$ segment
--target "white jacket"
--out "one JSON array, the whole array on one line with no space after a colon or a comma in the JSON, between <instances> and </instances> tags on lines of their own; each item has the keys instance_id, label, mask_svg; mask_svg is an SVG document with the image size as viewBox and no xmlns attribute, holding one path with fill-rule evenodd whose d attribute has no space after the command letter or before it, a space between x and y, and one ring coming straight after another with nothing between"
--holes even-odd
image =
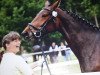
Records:
<instances>
[{"instance_id":1,"label":"white jacket","mask_svg":"<svg viewBox=\"0 0 100 75\"><path fill-rule=\"evenodd\" d=\"M32 71L31 67L27 64L21 56L16 55L13 53L5 53L3 56L3 58L0 65L0 75L32 75Z\"/></svg>"}]
</instances>

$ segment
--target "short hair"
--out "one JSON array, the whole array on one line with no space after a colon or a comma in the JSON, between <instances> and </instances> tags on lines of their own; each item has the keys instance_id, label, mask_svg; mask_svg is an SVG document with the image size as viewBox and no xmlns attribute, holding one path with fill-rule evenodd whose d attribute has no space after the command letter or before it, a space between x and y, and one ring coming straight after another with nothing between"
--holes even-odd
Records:
<instances>
[{"instance_id":1,"label":"short hair","mask_svg":"<svg viewBox=\"0 0 100 75\"><path fill-rule=\"evenodd\" d=\"M2 48L3 46L6 51L6 44L9 44L10 42L15 40L18 39L20 40L21 38L18 32L12 31L10 32L6 35L3 37L2 42Z\"/></svg>"}]
</instances>

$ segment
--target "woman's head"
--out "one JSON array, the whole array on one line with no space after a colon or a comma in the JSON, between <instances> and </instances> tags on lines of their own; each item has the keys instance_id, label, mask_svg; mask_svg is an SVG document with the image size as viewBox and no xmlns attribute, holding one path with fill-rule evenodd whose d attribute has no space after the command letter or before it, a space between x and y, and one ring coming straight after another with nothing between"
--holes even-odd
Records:
<instances>
[{"instance_id":1,"label":"woman's head","mask_svg":"<svg viewBox=\"0 0 100 75\"><path fill-rule=\"evenodd\" d=\"M20 37L19 33L15 32L16 31L12 31L8 33L8 34L3 37L2 41L2 45L6 51L8 47L9 49L12 45L13 48L11 49L13 49L15 45L17 49L17 45L19 48L20 42L21 37ZM18 44L18 42L19 42L19 43Z\"/></svg>"},{"instance_id":2,"label":"woman's head","mask_svg":"<svg viewBox=\"0 0 100 75\"><path fill-rule=\"evenodd\" d=\"M62 46L64 46L64 43L62 42L59 44Z\"/></svg>"},{"instance_id":3,"label":"woman's head","mask_svg":"<svg viewBox=\"0 0 100 75\"><path fill-rule=\"evenodd\" d=\"M57 44L54 42L52 42L52 46L55 46Z\"/></svg>"}]
</instances>

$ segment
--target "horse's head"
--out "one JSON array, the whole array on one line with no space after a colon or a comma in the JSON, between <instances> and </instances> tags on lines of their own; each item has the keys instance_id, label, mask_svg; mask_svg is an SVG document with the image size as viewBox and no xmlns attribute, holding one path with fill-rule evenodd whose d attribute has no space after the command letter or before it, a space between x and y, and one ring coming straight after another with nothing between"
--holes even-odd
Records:
<instances>
[{"instance_id":1,"label":"horse's head","mask_svg":"<svg viewBox=\"0 0 100 75\"><path fill-rule=\"evenodd\" d=\"M45 3L45 7L39 12L31 23L29 23L27 27L23 30L22 34L26 34L28 36L32 36L33 34L37 37L40 37L43 33L44 34L54 31L58 29L59 29L60 23L61 23L60 19L58 15L60 13L56 12L61 9L59 7L58 9L61 0L59 0L52 4L48 1L50 0L47 0ZM40 33L42 32L42 34Z\"/></svg>"}]
</instances>

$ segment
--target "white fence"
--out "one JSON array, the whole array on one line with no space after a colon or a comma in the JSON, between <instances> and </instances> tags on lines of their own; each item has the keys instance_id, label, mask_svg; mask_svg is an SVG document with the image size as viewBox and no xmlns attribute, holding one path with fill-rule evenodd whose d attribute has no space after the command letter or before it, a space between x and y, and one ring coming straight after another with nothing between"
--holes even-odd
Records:
<instances>
[{"instance_id":1,"label":"white fence","mask_svg":"<svg viewBox=\"0 0 100 75\"><path fill-rule=\"evenodd\" d=\"M42 50L41 52L29 53L24 53L21 55L25 58L26 62L28 58L29 60L31 56L32 59L30 59L34 61L32 57L32 56L36 56L37 61L38 60L43 58L43 55ZM49 53L57 52L59 58L60 55L61 57L61 51L44 51L45 56L46 54L47 59L50 59L49 55L51 54ZM68 50L66 51L70 50L70 55L74 54L73 53L69 47L65 49ZM64 51L63 49L62 51ZM63 58L63 60L64 60L64 59Z\"/></svg>"}]
</instances>

